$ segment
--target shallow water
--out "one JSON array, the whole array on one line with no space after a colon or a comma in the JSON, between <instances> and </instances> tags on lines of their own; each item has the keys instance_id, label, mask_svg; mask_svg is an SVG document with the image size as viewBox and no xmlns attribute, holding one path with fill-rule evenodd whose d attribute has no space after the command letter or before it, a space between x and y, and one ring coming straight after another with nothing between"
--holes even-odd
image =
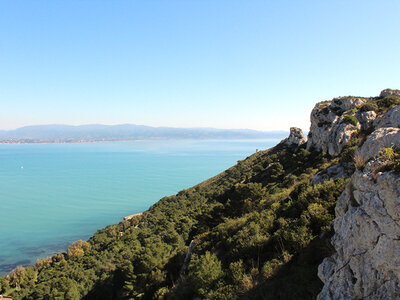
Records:
<instances>
[{"instance_id":1,"label":"shallow water","mask_svg":"<svg viewBox=\"0 0 400 300\"><path fill-rule=\"evenodd\" d=\"M96 230L110 224L120 222L124 216L143 211L164 196L174 194L217 174L259 149L271 148L278 140L206 141L146 141L67 144L24 144L0 145L0 274L5 274L18 265L30 265L38 259L64 250L72 241L89 238Z\"/></svg>"}]
</instances>

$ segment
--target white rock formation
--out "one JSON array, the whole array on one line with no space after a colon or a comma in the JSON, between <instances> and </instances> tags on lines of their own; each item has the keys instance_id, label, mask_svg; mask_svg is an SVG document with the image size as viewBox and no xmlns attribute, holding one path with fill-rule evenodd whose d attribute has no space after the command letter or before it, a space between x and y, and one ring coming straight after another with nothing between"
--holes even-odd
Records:
<instances>
[{"instance_id":1,"label":"white rock formation","mask_svg":"<svg viewBox=\"0 0 400 300\"><path fill-rule=\"evenodd\" d=\"M371 160L362 171L356 171L341 197L336 207L336 217L334 221L334 227L335 233L332 239L332 243L336 251L334 255L325 259L318 269L318 276L324 282L324 286L317 299L400 299L400 180L400 176L391 172L380 173L375 171L379 162Z\"/></svg>"},{"instance_id":2,"label":"white rock formation","mask_svg":"<svg viewBox=\"0 0 400 300\"><path fill-rule=\"evenodd\" d=\"M354 114L360 123L360 127L365 130L373 126L376 130L370 135L360 148L355 151L354 160L359 167L363 166L363 170L356 170L336 206L335 212L336 216L333 224L335 233L332 239L332 244L336 251L332 256L325 258L318 270L318 275L325 284L317 299L400 299L400 175L393 172L380 172L380 168L386 163L383 158L378 156L381 149L388 147L400 148L400 105L395 107L383 115L378 116L372 111L364 112L358 111ZM362 99L356 104L350 100L346 99L346 107L342 104L336 103L340 109L335 109L335 103L317 105L314 109L311 117L312 123L307 147L327 152L332 155L339 153L351 134L351 129L341 128L343 116L343 110L358 107L364 103ZM400 96L400 90L387 90L381 92L380 97L395 96ZM324 180L324 176L329 178L329 168L324 172L320 172L315 176L314 181ZM338 170L330 170L335 175Z\"/></svg>"},{"instance_id":3,"label":"white rock formation","mask_svg":"<svg viewBox=\"0 0 400 300\"><path fill-rule=\"evenodd\" d=\"M361 128L361 124L354 125L345 123L343 113L363 104L369 100L365 98L355 97L343 97L339 98L335 98L329 102L322 102L317 104L312 111L311 116L311 128L308 136L307 147L308 150L315 149L313 150L326 152L333 156L337 156L342 150L345 145L357 131Z\"/></svg>"},{"instance_id":4,"label":"white rock formation","mask_svg":"<svg viewBox=\"0 0 400 300\"><path fill-rule=\"evenodd\" d=\"M288 146L295 146L297 147L307 142L306 141L306 140L301 129L296 127L291 127L289 137L283 140L282 143L283 143Z\"/></svg>"},{"instance_id":5,"label":"white rock formation","mask_svg":"<svg viewBox=\"0 0 400 300\"><path fill-rule=\"evenodd\" d=\"M388 128L380 128L374 131L367 139L361 147L356 150L354 155L356 163L359 165L363 165L369 160L377 156L382 148L386 148L394 146L400 146L400 128L386 127Z\"/></svg>"}]
</instances>

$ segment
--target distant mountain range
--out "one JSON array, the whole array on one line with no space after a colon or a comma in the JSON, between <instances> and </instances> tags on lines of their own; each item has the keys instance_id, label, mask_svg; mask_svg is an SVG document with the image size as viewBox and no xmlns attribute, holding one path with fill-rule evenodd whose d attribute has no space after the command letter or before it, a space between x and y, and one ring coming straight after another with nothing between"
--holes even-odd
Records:
<instances>
[{"instance_id":1,"label":"distant mountain range","mask_svg":"<svg viewBox=\"0 0 400 300\"><path fill-rule=\"evenodd\" d=\"M114 125L106 125L95 124L91 125L82 125L78 126L66 125L43 125L27 126L12 130L0 130L0 142L33 142L76 142L99 141L133 140L150 139L255 139L278 138L283 138L287 136L288 132L284 131L259 131L247 129L226 129L204 128L184 128L162 127L153 127L149 126L128 124Z\"/></svg>"}]
</instances>

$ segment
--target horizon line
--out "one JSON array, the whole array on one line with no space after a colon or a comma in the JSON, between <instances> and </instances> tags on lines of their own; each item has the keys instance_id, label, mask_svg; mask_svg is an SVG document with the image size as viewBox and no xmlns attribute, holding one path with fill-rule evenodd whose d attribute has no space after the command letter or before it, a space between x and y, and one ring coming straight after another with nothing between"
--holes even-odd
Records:
<instances>
[{"instance_id":1,"label":"horizon line","mask_svg":"<svg viewBox=\"0 0 400 300\"><path fill-rule=\"evenodd\" d=\"M291 126L287 129L264 130L247 128L224 128L201 126L195 127L161 126L156 126L139 124L129 123L106 124L100 123L89 123L74 125L75 124L55 123L49 124L39 124L25 125L9 129L0 128L0 131L12 131L24 128L33 127L59 126L77 127L90 126L121 126L126 125L135 126L139 126L155 128L162 128L185 129L206 129L227 130L245 130L263 132L289 132Z\"/></svg>"}]
</instances>

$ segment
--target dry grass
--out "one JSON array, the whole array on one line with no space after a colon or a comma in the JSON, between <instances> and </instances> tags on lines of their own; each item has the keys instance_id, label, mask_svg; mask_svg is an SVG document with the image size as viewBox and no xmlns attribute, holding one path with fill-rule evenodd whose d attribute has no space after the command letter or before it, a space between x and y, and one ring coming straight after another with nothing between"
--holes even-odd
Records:
<instances>
[{"instance_id":1,"label":"dry grass","mask_svg":"<svg viewBox=\"0 0 400 300\"><path fill-rule=\"evenodd\" d=\"M358 170L362 169L365 163L360 152L356 151L355 150L354 157L354 163L355 165Z\"/></svg>"}]
</instances>

